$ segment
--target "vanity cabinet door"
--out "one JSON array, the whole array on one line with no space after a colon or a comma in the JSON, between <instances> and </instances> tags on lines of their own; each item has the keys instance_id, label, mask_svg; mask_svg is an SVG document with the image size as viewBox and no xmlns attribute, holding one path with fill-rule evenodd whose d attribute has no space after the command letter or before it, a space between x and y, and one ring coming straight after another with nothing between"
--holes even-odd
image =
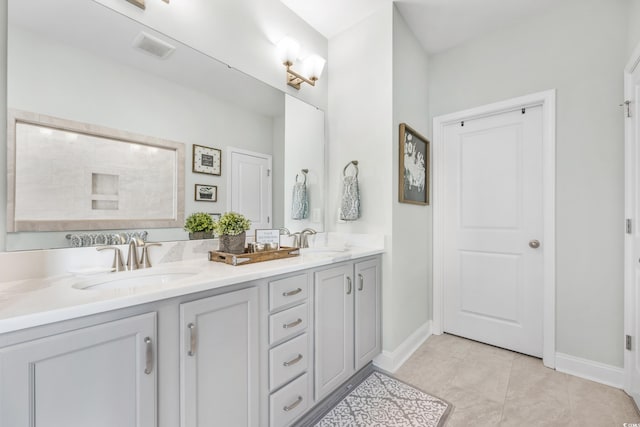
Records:
<instances>
[{"instance_id":1,"label":"vanity cabinet door","mask_svg":"<svg viewBox=\"0 0 640 427\"><path fill-rule=\"evenodd\" d=\"M379 261L376 259L355 263L355 350L356 370L360 369L370 362L376 356L381 352L381 299L380 292L381 274Z\"/></svg>"},{"instance_id":2,"label":"vanity cabinet door","mask_svg":"<svg viewBox=\"0 0 640 427\"><path fill-rule=\"evenodd\" d=\"M181 324L181 388L180 393L181 427L231 427L258 426L259 417L258 292L257 287L242 290L181 304L180 310Z\"/></svg>"},{"instance_id":3,"label":"vanity cabinet door","mask_svg":"<svg viewBox=\"0 0 640 427\"><path fill-rule=\"evenodd\" d=\"M352 264L346 264L341 266L321 271L315 273L314 293L315 302L315 397L317 401L328 394L345 381L355 372L354 365L354 285L352 276L353 270Z\"/></svg>"},{"instance_id":4,"label":"vanity cabinet door","mask_svg":"<svg viewBox=\"0 0 640 427\"><path fill-rule=\"evenodd\" d=\"M156 426L156 372L155 365L156 343L156 313L150 313L56 335L5 348L0 350L0 427L28 426L49 427L149 427Z\"/></svg>"}]
</instances>

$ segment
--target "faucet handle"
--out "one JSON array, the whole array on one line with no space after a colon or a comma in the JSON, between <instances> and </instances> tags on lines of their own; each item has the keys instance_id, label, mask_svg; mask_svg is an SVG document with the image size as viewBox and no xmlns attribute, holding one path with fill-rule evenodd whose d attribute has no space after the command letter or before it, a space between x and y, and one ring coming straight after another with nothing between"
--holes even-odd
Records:
<instances>
[{"instance_id":1,"label":"faucet handle","mask_svg":"<svg viewBox=\"0 0 640 427\"><path fill-rule=\"evenodd\" d=\"M97 247L96 250L99 251L110 249L114 250L114 256L112 266L113 271L117 272L125 270L125 269L122 258L120 249L114 246L104 246L102 247Z\"/></svg>"},{"instance_id":2,"label":"faucet handle","mask_svg":"<svg viewBox=\"0 0 640 427\"><path fill-rule=\"evenodd\" d=\"M153 246L162 246L162 244L160 243L145 243L142 245L142 253L140 263L140 267L143 268L148 268L152 267L151 263L149 258L148 247Z\"/></svg>"}]
</instances>

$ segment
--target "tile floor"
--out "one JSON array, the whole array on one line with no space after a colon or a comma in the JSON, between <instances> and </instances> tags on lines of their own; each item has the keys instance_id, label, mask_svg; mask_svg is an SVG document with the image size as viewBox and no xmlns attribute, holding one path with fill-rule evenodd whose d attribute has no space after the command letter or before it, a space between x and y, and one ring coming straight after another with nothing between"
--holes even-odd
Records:
<instances>
[{"instance_id":1,"label":"tile floor","mask_svg":"<svg viewBox=\"0 0 640 427\"><path fill-rule=\"evenodd\" d=\"M622 427L624 423L640 423L640 418L631 399L621 390L552 370L543 366L541 360L454 336L445 334L431 336L394 375L398 378L452 403L455 407L445 427L520 426L565 426Z\"/></svg>"}]
</instances>

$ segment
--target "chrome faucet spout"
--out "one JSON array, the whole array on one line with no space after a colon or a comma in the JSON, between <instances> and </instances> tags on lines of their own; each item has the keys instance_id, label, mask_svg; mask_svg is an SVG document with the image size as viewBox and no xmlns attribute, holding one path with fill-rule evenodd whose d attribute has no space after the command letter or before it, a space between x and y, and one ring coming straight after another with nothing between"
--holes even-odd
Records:
<instances>
[{"instance_id":1,"label":"chrome faucet spout","mask_svg":"<svg viewBox=\"0 0 640 427\"><path fill-rule=\"evenodd\" d=\"M138 246L138 239L132 238L129 243L128 247L128 251L126 265L127 270L135 270L140 268L137 250Z\"/></svg>"},{"instance_id":2,"label":"chrome faucet spout","mask_svg":"<svg viewBox=\"0 0 640 427\"><path fill-rule=\"evenodd\" d=\"M308 242L308 236L311 235L317 234L317 233L314 229L308 228L304 228L300 233L300 248L307 248L309 247Z\"/></svg>"}]
</instances>

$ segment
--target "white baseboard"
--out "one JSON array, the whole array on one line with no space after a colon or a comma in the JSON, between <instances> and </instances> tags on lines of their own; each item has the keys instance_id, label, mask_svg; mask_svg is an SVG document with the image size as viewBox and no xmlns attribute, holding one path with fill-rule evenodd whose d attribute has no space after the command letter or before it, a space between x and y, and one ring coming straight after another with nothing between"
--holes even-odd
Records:
<instances>
[{"instance_id":1,"label":"white baseboard","mask_svg":"<svg viewBox=\"0 0 640 427\"><path fill-rule=\"evenodd\" d=\"M390 373L393 373L398 370L401 365L432 335L432 321L429 320L421 326L413 333L393 351L384 351L373 360L374 365L381 369Z\"/></svg>"},{"instance_id":2,"label":"white baseboard","mask_svg":"<svg viewBox=\"0 0 640 427\"><path fill-rule=\"evenodd\" d=\"M618 388L623 389L624 385L624 377L625 373L623 368L621 368L605 364L560 353L556 353L555 364L555 369L558 371Z\"/></svg>"}]
</instances>

